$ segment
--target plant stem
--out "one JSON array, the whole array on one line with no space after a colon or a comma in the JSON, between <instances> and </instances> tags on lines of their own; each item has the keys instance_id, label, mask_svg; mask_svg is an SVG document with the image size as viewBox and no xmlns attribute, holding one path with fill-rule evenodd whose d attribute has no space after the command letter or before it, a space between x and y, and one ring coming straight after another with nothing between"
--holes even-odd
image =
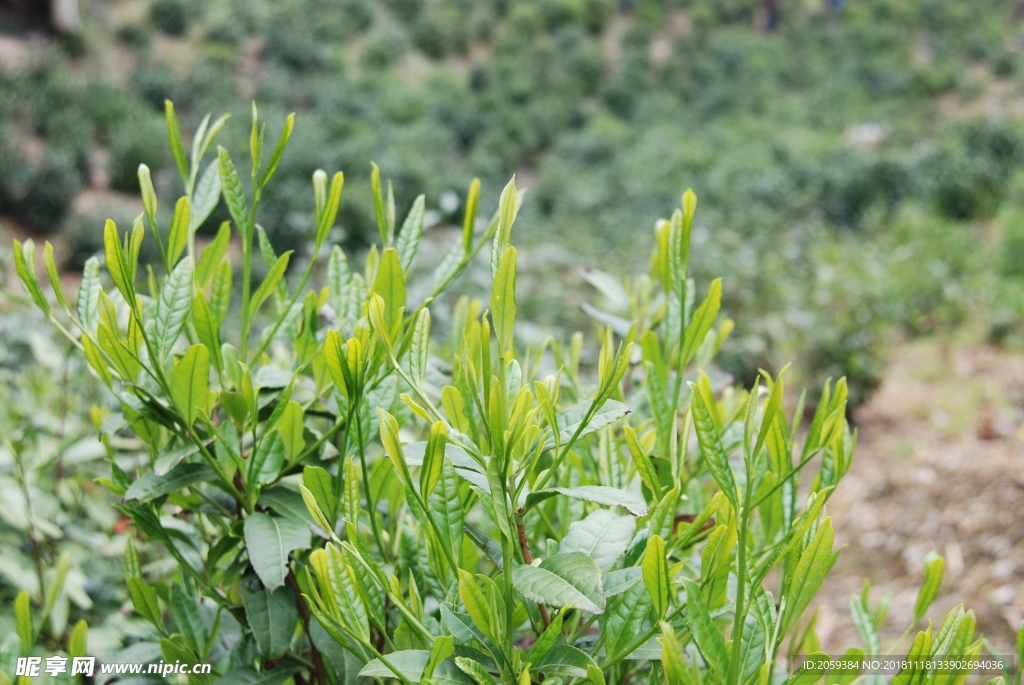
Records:
<instances>
[{"instance_id":1,"label":"plant stem","mask_svg":"<svg viewBox=\"0 0 1024 685\"><path fill-rule=\"evenodd\" d=\"M533 560L527 537L524 520L522 515L516 514L515 519L519 542L524 561L527 565L532 564ZM537 604L542 617L544 627L547 628L551 622L550 616L546 605L542 604Z\"/></svg>"},{"instance_id":2,"label":"plant stem","mask_svg":"<svg viewBox=\"0 0 1024 685\"><path fill-rule=\"evenodd\" d=\"M753 489L753 465L756 453L745 460L746 464L746 481L744 489L744 499L739 521L737 563L737 582L735 614L732 632L733 654L729 677L730 685L738 685L743 670L740 662L742 654L742 633L746 615L745 596L747 582L746 555L746 542L750 519L752 493Z\"/></svg>"},{"instance_id":3,"label":"plant stem","mask_svg":"<svg viewBox=\"0 0 1024 685\"><path fill-rule=\"evenodd\" d=\"M370 484L370 480L366 461L361 419L358 415L358 408L362 397L356 397L349 410L348 425L351 425L354 417L357 437L356 439L361 469L368 512L370 516L371 526L377 546L384 558L388 557L376 518L376 506L373 500Z\"/></svg>"},{"instance_id":4,"label":"plant stem","mask_svg":"<svg viewBox=\"0 0 1024 685\"><path fill-rule=\"evenodd\" d=\"M243 258L242 299L241 308L242 324L242 331L239 351L242 363L248 363L248 349L249 329L251 325L249 311L251 281L252 241L252 234L250 230L248 236L244 235L242 244Z\"/></svg>"}]
</instances>

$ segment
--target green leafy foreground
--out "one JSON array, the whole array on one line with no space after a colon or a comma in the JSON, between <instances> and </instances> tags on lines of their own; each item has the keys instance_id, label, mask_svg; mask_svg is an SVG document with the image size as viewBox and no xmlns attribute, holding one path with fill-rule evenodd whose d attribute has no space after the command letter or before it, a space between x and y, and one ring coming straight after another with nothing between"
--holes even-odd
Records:
<instances>
[{"instance_id":1,"label":"green leafy foreground","mask_svg":"<svg viewBox=\"0 0 1024 685\"><path fill-rule=\"evenodd\" d=\"M424 228L422 196L398 228L391 187L373 167L373 201L380 242L357 273L337 246L330 251L323 290L306 290L341 203L344 176L314 173L314 255L293 291L284 279L291 253L277 255L256 219L262 194L286 149L292 118L270 152L254 108L248 189L226 149L202 164L225 120L203 120L188 155L168 102L169 141L185 190L163 231L148 168L139 171L145 211L124 234L112 221L104 229L106 284L96 257L88 262L74 307L64 293L49 244L43 255L53 300L41 289L33 243L15 243L16 266L27 292L121 402L100 433L110 455L111 477L101 480L138 531L178 562L171 572L152 571L129 542L124 567L131 601L166 662L213 663L213 674L186 676L195 685L333 684L372 679L405 683L634 683L810 684L824 673L797 668L795 657L819 649L809 607L838 553L825 503L852 462L856 438L846 422L846 383L826 384L808 427L802 400L786 415L782 374L746 389L733 386L710 366L733 322L718 322L720 280L702 290L687 275L696 198L689 190L670 219L657 222L651 272L622 284L595 272L593 280L605 294L630 305L629 333L617 342L606 330L591 374L582 372L583 337L527 349L515 342L517 252L510 237L522 196L510 182L485 230L476 231L479 182L470 187L462 235L437 265L427 299L410 302L407 279ZM489 243L492 284L489 303L461 298L453 309L450 341L431 338L431 305ZM938 629L919 632L907 650L925 656L980 654L973 615L957 606ZM60 573L40 608L23 592L14 603L17 633L3 644L7 657L30 654L61 588ZM847 655L881 653L878 635L888 604L869 605L868 586L850 605L864 644ZM199 254L192 237L222 196L233 218ZM943 561L930 557L909 637L940 589ZM132 434L144 445L136 474L119 468L112 440ZM60 640L67 655L88 654L88 626L82 620ZM157 243L164 274L139 270L139 251L147 233ZM897 675L900 683L961 683L967 674L916 672ZM241 245L240 303L233 305L237 276L227 250L232 239ZM269 270L253 290L254 246Z\"/></svg>"}]
</instances>

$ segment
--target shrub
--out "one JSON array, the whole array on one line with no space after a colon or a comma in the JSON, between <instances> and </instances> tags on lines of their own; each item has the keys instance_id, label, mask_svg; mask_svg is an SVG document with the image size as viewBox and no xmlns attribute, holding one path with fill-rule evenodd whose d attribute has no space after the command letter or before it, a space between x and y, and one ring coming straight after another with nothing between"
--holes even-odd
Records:
<instances>
[{"instance_id":1,"label":"shrub","mask_svg":"<svg viewBox=\"0 0 1024 685\"><path fill-rule=\"evenodd\" d=\"M362 62L366 67L376 70L384 70L396 63L403 55L408 47L408 37L402 29L394 25L387 25L371 33L368 37L362 53Z\"/></svg>"},{"instance_id":2,"label":"shrub","mask_svg":"<svg viewBox=\"0 0 1024 685\"><path fill-rule=\"evenodd\" d=\"M150 20L158 30L172 36L181 36L185 34L188 24L190 12L185 0L154 0L150 7Z\"/></svg>"},{"instance_id":3,"label":"shrub","mask_svg":"<svg viewBox=\"0 0 1024 685\"><path fill-rule=\"evenodd\" d=\"M73 159L60 153L48 153L39 166L32 171L23 194L18 199L16 205L16 214L25 227L34 232L48 234L57 231L71 208L81 186L81 177Z\"/></svg>"},{"instance_id":4,"label":"shrub","mask_svg":"<svg viewBox=\"0 0 1024 685\"><path fill-rule=\"evenodd\" d=\"M125 550L125 574L134 612L156 632L164 661L191 664L212 661L213 675L244 682L298 679L325 685L358 675L386 680L487 685L577 679L592 683L767 683L777 668L796 671L792 683L812 683L823 671L793 661L818 645L813 619L804 616L838 553L824 505L854 458L855 436L846 424L846 381L826 385L804 435L802 401L791 415L784 406L784 378L766 374L749 389L731 383L711 363L733 324L718 320L722 281L699 285L687 278L696 197L688 190L679 209L656 226L651 272L623 283L596 271L586 273L613 312L590 308L608 323L597 350L586 350L582 335L529 347L516 337L517 252L510 239L521 198L514 181L506 186L486 230L474 230L480 183L471 184L463 229L422 290L428 297L415 305L407 275L423 231L422 199L398 226L391 191L375 167L370 186L380 243L358 273L338 247L330 251L324 290L306 290L339 209L344 176L313 173L313 257L293 290L283 278L292 253L278 255L255 220L264 187L272 177L291 134L291 118L272 152L254 132L252 185L248 195L229 152L219 148L213 177L194 182L219 126L199 134L193 159L175 153L185 193L177 202L166 240L157 239L164 274L149 297L137 291L138 253L146 232L160 236L157 200L145 168L140 173L145 213L124 236L112 221L104 230L106 269L114 288L104 287L96 258L87 263L75 311L68 305L48 248L45 259L57 306L40 289L32 243L15 243L16 269L33 301L53 320L64 319L80 336L60 328L120 401L120 411L102 423L103 443L138 453L132 473L111 456L111 478L101 480L141 536L158 544L176 563L151 564L130 541ZM489 243L490 304L462 297L448 313L449 335L431 339L432 307ZM910 651L932 657L980 654L973 615L958 606L947 616L932 647L932 628L918 633ZM234 222L198 255L190 233L214 205L217 179ZM877 632L888 604L869 605L868 588L850 603L867 652L880 652ZM923 620L940 587L943 561L929 555L909 632ZM29 653L38 625L26 591L13 601L19 653ZM234 231L242 247L241 322L226 326L235 269L225 250ZM257 288L250 285L255 243L270 268Z\"/></svg>"},{"instance_id":5,"label":"shrub","mask_svg":"<svg viewBox=\"0 0 1024 685\"><path fill-rule=\"evenodd\" d=\"M161 140L163 129L156 117L144 112L139 112L125 118L109 132L107 144L109 155L109 165L111 185L118 190L134 192L138 189L136 173L139 165L144 164L154 167L158 167L164 156Z\"/></svg>"}]
</instances>

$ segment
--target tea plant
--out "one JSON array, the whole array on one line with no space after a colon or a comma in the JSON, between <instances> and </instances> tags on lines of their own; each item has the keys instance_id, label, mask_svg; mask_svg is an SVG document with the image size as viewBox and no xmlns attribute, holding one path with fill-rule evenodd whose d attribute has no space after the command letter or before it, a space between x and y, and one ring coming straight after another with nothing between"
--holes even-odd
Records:
<instances>
[{"instance_id":1,"label":"tea plant","mask_svg":"<svg viewBox=\"0 0 1024 685\"><path fill-rule=\"evenodd\" d=\"M733 386L710 363L734 324L718 320L721 280L700 289L687 275L696 198L689 190L670 219L657 222L651 271L624 283L592 271L591 281L630 312L618 337L607 327L593 365L585 365L583 336L527 348L515 340L517 253L510 236L523 196L510 181L484 231L475 230L480 183L470 185L461 235L435 269L429 298L410 302L408 276L423 232L424 198L419 197L399 228L393 192L373 166L373 206L380 241L357 272L338 246L329 251L325 288L307 289L341 204L344 176L313 174L313 255L293 289L284 278L292 253L277 254L257 220L262 194L282 158L292 131L291 116L271 152L253 107L248 190L227 149L202 164L225 120L203 119L187 156L171 104L166 105L171 148L185 191L163 231L148 168L139 171L145 211L125 234L111 221L104 228L106 287L96 258L89 260L74 309L63 291L49 244L43 257L56 305L42 292L32 242L15 243L16 269L31 297L119 400L121 410L102 423L105 445L130 432L144 444L142 466L133 474L121 468L112 449L110 479L100 479L142 536L159 543L177 563L172 572L151 573L134 544L126 546L125 570L131 601L166 662L214 663L214 675L188 675L191 684L354 683L362 677L411 683L652 682L744 685L782 682L797 656L817 649L813 621L805 615L838 553L825 503L852 462L856 438L846 422L846 383L826 384L802 441L803 398L786 414L782 374L762 377L750 390ZM492 285L489 301L460 299L453 309L450 342L431 339L431 305L489 244ZM978 653L973 620L958 607L934 636L930 628L915 638L913 651L933 655ZM866 592L853 611L869 652L880 652L876 631L886 609L868 607ZM193 234L222 196L232 217L200 253ZM942 565L931 560L914 618L917 625L938 590ZM163 273L141 273L137 257L147 233L158 245ZM237 278L227 249L232 239L241 245L240 320L229 317ZM32 626L27 595L15 606L19 624ZM813 683L822 673L799 669L786 683ZM253 283L255 250L269 267L263 282ZM924 674L903 674L905 683L925 682Z\"/></svg>"}]
</instances>

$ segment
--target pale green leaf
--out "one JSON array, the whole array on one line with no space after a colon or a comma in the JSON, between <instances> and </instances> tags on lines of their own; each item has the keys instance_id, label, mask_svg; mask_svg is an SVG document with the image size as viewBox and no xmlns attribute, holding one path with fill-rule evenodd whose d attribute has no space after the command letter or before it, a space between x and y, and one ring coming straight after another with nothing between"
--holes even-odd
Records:
<instances>
[{"instance_id":1,"label":"pale green leaf","mask_svg":"<svg viewBox=\"0 0 1024 685\"><path fill-rule=\"evenodd\" d=\"M206 345L198 344L191 347L171 372L171 396L176 407L189 426L195 422L200 410L205 410L209 403L209 387L210 355Z\"/></svg>"},{"instance_id":2,"label":"pale green leaf","mask_svg":"<svg viewBox=\"0 0 1024 685\"><path fill-rule=\"evenodd\" d=\"M525 508L530 509L543 501L559 494L571 497L578 500L590 501L600 504L612 506L622 506L635 516L645 516L648 512L648 507L642 498L625 490L604 486L587 485L585 486L548 488L530 493L526 499Z\"/></svg>"},{"instance_id":3,"label":"pale green leaf","mask_svg":"<svg viewBox=\"0 0 1024 685\"><path fill-rule=\"evenodd\" d=\"M619 516L608 510L602 509L592 513L583 520L571 523L568 532L559 545L559 553L582 552L594 559L603 573L609 571L631 542L636 528L635 518L628 516Z\"/></svg>"},{"instance_id":4,"label":"pale green leaf","mask_svg":"<svg viewBox=\"0 0 1024 685\"><path fill-rule=\"evenodd\" d=\"M288 556L292 550L308 548L310 539L309 528L288 518L273 517L264 513L252 513L244 519L244 537L250 562L266 588L272 591L284 585L287 569Z\"/></svg>"},{"instance_id":5,"label":"pale green leaf","mask_svg":"<svg viewBox=\"0 0 1024 685\"><path fill-rule=\"evenodd\" d=\"M601 614L606 606L601 581L601 572L595 561L581 551L564 554L558 554L544 559L539 566L517 565L513 568L512 577L514 587L522 596L536 602L559 607L572 604L574 608L593 614Z\"/></svg>"}]
</instances>

